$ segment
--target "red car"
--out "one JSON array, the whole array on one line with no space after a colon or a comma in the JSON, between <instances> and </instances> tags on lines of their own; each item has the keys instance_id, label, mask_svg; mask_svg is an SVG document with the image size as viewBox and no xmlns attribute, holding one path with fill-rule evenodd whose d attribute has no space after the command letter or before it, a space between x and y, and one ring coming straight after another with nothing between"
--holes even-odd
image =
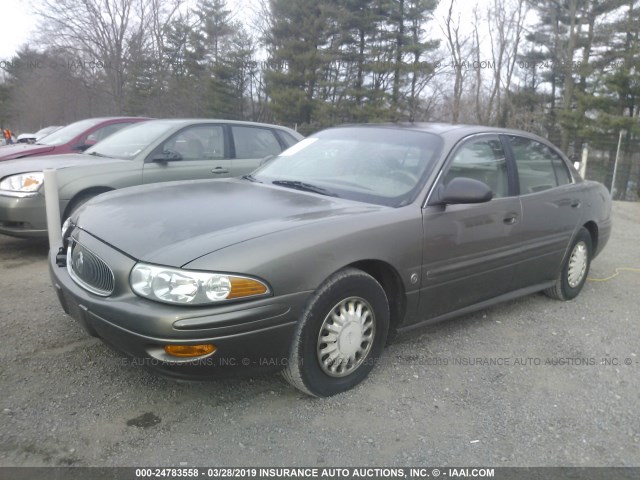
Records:
<instances>
[{"instance_id":1,"label":"red car","mask_svg":"<svg viewBox=\"0 0 640 480\"><path fill-rule=\"evenodd\" d=\"M82 120L66 126L41 139L36 144L16 144L0 147L0 161L33 156L38 156L81 152L117 131L133 123L144 121L149 118L135 117L103 117Z\"/></svg>"}]
</instances>

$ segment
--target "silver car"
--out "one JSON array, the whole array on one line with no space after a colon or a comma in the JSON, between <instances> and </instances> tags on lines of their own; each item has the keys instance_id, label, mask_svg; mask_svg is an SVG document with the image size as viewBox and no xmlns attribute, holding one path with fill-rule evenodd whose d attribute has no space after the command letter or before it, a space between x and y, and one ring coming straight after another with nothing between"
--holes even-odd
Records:
<instances>
[{"instance_id":1,"label":"silver car","mask_svg":"<svg viewBox=\"0 0 640 480\"><path fill-rule=\"evenodd\" d=\"M296 132L285 127L248 122L198 119L178 120L153 120L133 125L113 134L82 153L11 160L0 163L0 233L18 237L35 237L47 235L44 195L44 169L57 169L60 205L63 220L82 204L99 194L124 187L167 181L239 176L254 170L264 157L277 154L304 138Z\"/></svg>"},{"instance_id":2,"label":"silver car","mask_svg":"<svg viewBox=\"0 0 640 480\"><path fill-rule=\"evenodd\" d=\"M611 231L609 192L599 183L583 180L564 155L544 139L523 132L475 126L426 124L399 126L352 126L330 129L308 137L243 178L161 184L125 189L98 197L73 214L62 230L64 247L49 256L53 282L63 308L91 333L161 373L182 378L207 378L256 370L280 370L293 385L310 395L326 396L347 390L365 379L393 335L540 290L561 301L576 298L586 280L591 260L605 247Z\"/></svg>"}]
</instances>

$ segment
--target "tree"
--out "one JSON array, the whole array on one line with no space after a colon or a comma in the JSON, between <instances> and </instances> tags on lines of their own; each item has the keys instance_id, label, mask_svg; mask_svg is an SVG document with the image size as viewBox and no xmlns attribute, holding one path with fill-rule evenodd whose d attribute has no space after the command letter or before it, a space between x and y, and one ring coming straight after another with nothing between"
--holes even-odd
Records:
<instances>
[{"instance_id":1,"label":"tree","mask_svg":"<svg viewBox=\"0 0 640 480\"><path fill-rule=\"evenodd\" d=\"M603 26L602 36L607 38L608 47L604 52L598 64L599 68L595 81L594 93L587 100L590 113L595 119L584 128L584 135L590 137L592 145L609 151L609 174L604 180L607 185L611 185L615 148L619 133L623 131L622 153L617 184L617 198L625 198L633 169L637 169L638 181L640 181L640 157L637 153L640 145L640 1L628 0L613 21Z\"/></svg>"},{"instance_id":2,"label":"tree","mask_svg":"<svg viewBox=\"0 0 640 480\"><path fill-rule=\"evenodd\" d=\"M325 1L309 0L270 0L272 23L266 41L269 46L269 58L265 78L272 111L277 121L290 124L311 124L318 105L315 97L325 60L323 50L326 46L327 5Z\"/></svg>"},{"instance_id":3,"label":"tree","mask_svg":"<svg viewBox=\"0 0 640 480\"><path fill-rule=\"evenodd\" d=\"M126 88L129 80L130 67L137 62L145 61L138 55L148 49L153 51L154 45L148 45L154 38L147 33L157 30L162 31L162 25L167 23L172 15L175 15L182 0L43 0L36 10L41 19L41 41L51 48L63 50L71 55L79 62L98 63L104 67L99 73L104 79L111 102L112 111L119 114L125 111Z\"/></svg>"},{"instance_id":4,"label":"tree","mask_svg":"<svg viewBox=\"0 0 640 480\"><path fill-rule=\"evenodd\" d=\"M599 23L602 27L607 24L606 17L620 7L620 0L545 0L531 5L538 14L539 20L534 32L526 36L531 46L525 58L531 61L529 67L541 70L539 86L548 86L547 100L544 105L546 112L546 135L570 155L578 155L583 141L581 133L585 122L589 121L586 102L593 78L592 74L597 61L593 54L607 45L609 36L599 36L596 30Z\"/></svg>"},{"instance_id":5,"label":"tree","mask_svg":"<svg viewBox=\"0 0 640 480\"><path fill-rule=\"evenodd\" d=\"M466 72L464 60L467 54L466 49L470 41L470 37L464 34L461 30L461 24L460 13L454 18L454 10L455 0L450 0L447 16L443 19L444 25L440 27L445 36L447 49L450 56L450 64L454 73L453 89L451 93L452 97L451 122L458 123L460 116L461 102L463 91L463 84Z\"/></svg>"},{"instance_id":6,"label":"tree","mask_svg":"<svg viewBox=\"0 0 640 480\"><path fill-rule=\"evenodd\" d=\"M5 68L8 79L4 91L9 95L4 102L7 115L11 120L12 129L19 131L32 131L49 125L67 123L94 114L94 102L100 100L99 86L97 89L83 78L85 71L84 65L75 65L74 60L63 52L52 51L38 52L28 48L22 48Z\"/></svg>"},{"instance_id":7,"label":"tree","mask_svg":"<svg viewBox=\"0 0 640 480\"><path fill-rule=\"evenodd\" d=\"M512 118L511 89L522 39L524 34L524 26L528 7L525 0L495 0L487 7L485 19L481 18L477 8L474 12L475 21L474 28L474 41L476 80L476 93L475 112L478 123L495 125L504 127L509 126L509 119ZM480 36L480 24L485 21L491 58L490 62L482 61L481 52L483 43ZM484 65L490 66L490 75L485 75ZM489 84L484 88L485 82Z\"/></svg>"}]
</instances>

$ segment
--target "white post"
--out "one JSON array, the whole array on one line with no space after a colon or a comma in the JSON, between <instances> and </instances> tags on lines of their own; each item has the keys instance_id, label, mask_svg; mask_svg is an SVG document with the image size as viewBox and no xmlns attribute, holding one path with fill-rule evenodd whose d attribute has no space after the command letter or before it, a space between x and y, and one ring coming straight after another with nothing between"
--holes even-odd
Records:
<instances>
[{"instance_id":1,"label":"white post","mask_svg":"<svg viewBox=\"0 0 640 480\"><path fill-rule=\"evenodd\" d=\"M588 144L585 143L583 147L582 155L579 173L583 179L585 179L586 173L586 169L588 157Z\"/></svg>"},{"instance_id":2,"label":"white post","mask_svg":"<svg viewBox=\"0 0 640 480\"><path fill-rule=\"evenodd\" d=\"M617 147L616 157L615 158L613 176L610 190L612 199L613 199L615 192L614 190L615 186L615 182L617 171L618 162L620 153L622 138L622 137L625 132L624 130L621 130L619 134L619 139Z\"/></svg>"},{"instance_id":3,"label":"white post","mask_svg":"<svg viewBox=\"0 0 640 480\"><path fill-rule=\"evenodd\" d=\"M44 169L44 188L46 208L46 213L48 234L50 250L56 251L62 246L61 231L60 210L57 177L57 172L53 169Z\"/></svg>"}]
</instances>

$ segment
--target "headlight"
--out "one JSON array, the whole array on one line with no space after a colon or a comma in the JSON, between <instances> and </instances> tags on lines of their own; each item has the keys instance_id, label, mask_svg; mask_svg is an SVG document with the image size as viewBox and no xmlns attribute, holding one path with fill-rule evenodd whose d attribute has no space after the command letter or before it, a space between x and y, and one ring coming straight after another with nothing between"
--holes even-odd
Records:
<instances>
[{"instance_id":1,"label":"headlight","mask_svg":"<svg viewBox=\"0 0 640 480\"><path fill-rule=\"evenodd\" d=\"M220 273L193 271L163 267L139 263L132 270L130 277L130 285L136 294L149 299L167 303L195 305L210 304L230 300L269 295L269 288L261 281L251 278Z\"/></svg>"},{"instance_id":2,"label":"headlight","mask_svg":"<svg viewBox=\"0 0 640 480\"><path fill-rule=\"evenodd\" d=\"M4 190L20 192L35 192L44 184L44 172L28 172L10 176L5 178L0 181L0 190Z\"/></svg>"}]
</instances>

